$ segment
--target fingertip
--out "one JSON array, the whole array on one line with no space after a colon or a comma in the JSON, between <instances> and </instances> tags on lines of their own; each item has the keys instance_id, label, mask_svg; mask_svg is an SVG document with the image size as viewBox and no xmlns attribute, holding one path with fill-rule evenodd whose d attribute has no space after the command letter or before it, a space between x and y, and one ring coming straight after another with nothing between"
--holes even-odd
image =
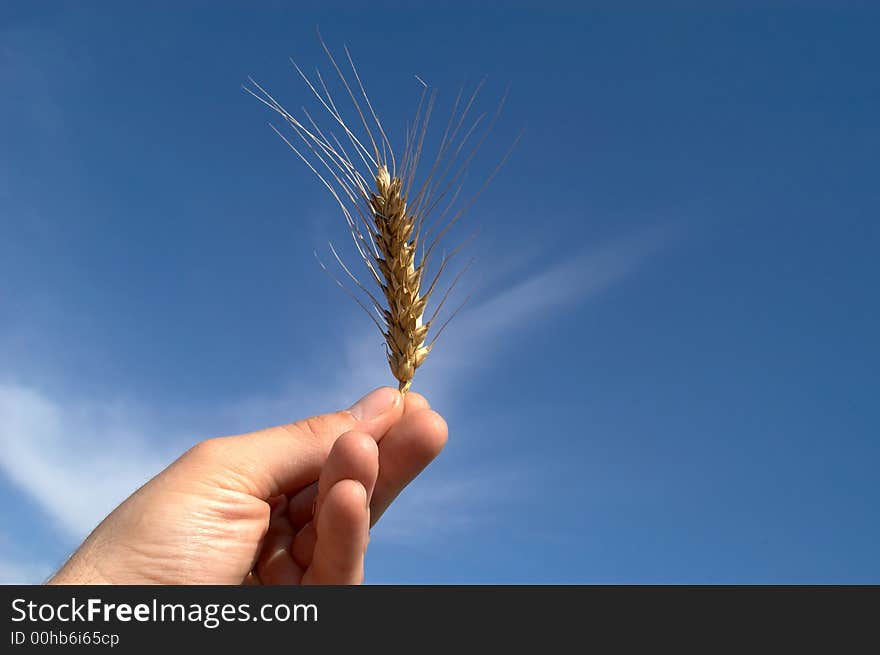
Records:
<instances>
[{"instance_id":1,"label":"fingertip","mask_svg":"<svg viewBox=\"0 0 880 655\"><path fill-rule=\"evenodd\" d=\"M404 414L408 414L427 409L430 409L430 405L427 399L422 395L417 392L410 391L405 396L405 403Z\"/></svg>"},{"instance_id":2,"label":"fingertip","mask_svg":"<svg viewBox=\"0 0 880 655\"><path fill-rule=\"evenodd\" d=\"M396 388L386 386L375 389L356 402L348 411L357 421L368 422L376 419L390 412L400 408L403 400L402 395Z\"/></svg>"},{"instance_id":3,"label":"fingertip","mask_svg":"<svg viewBox=\"0 0 880 655\"><path fill-rule=\"evenodd\" d=\"M367 491L358 480L344 479L335 483L328 491L323 508L316 519L314 548L309 566L302 579L303 584L358 584L362 582L364 557L369 540L369 509L367 503Z\"/></svg>"},{"instance_id":4,"label":"fingertip","mask_svg":"<svg viewBox=\"0 0 880 655\"><path fill-rule=\"evenodd\" d=\"M380 468L381 474L371 498L371 521L375 523L395 497L427 466L436 458L443 449L448 439L448 427L445 420L437 412L428 409L406 415L380 444Z\"/></svg>"},{"instance_id":5,"label":"fingertip","mask_svg":"<svg viewBox=\"0 0 880 655\"><path fill-rule=\"evenodd\" d=\"M368 497L372 494L379 472L379 449L375 440L370 434L354 430L345 433L334 443L318 482L318 505L323 504L326 496L330 489L338 482L346 479L355 480L367 491Z\"/></svg>"},{"instance_id":6,"label":"fingertip","mask_svg":"<svg viewBox=\"0 0 880 655\"><path fill-rule=\"evenodd\" d=\"M432 459L442 451L448 440L448 426L444 418L434 410L424 410L417 413L412 420L416 422L415 429L420 438L414 441L421 446L423 455Z\"/></svg>"},{"instance_id":7,"label":"fingertip","mask_svg":"<svg viewBox=\"0 0 880 655\"><path fill-rule=\"evenodd\" d=\"M370 478L375 476L377 472L379 459L379 450L377 442L369 433L353 430L342 435L333 445L328 461L333 463L329 470L336 473L336 479L348 478L357 479L367 486Z\"/></svg>"},{"instance_id":8,"label":"fingertip","mask_svg":"<svg viewBox=\"0 0 880 655\"><path fill-rule=\"evenodd\" d=\"M345 413L349 418L355 420L355 424L350 426L371 435L376 441L380 441L394 424L400 420L404 412L405 403L402 395L397 389L390 387L380 387L361 399Z\"/></svg>"},{"instance_id":9,"label":"fingertip","mask_svg":"<svg viewBox=\"0 0 880 655\"><path fill-rule=\"evenodd\" d=\"M351 515L343 518L349 518L353 520L357 520L367 508L367 490L360 481L352 479L347 479L338 481L331 490L330 494L335 495L340 508L345 507L351 511Z\"/></svg>"},{"instance_id":10,"label":"fingertip","mask_svg":"<svg viewBox=\"0 0 880 655\"><path fill-rule=\"evenodd\" d=\"M323 541L325 545L332 544L329 549L336 552L335 560L340 564L357 556L362 556L367 546L369 526L369 507L367 490L358 480L345 479L337 482L328 492L322 509L317 519L316 532L319 541Z\"/></svg>"}]
</instances>

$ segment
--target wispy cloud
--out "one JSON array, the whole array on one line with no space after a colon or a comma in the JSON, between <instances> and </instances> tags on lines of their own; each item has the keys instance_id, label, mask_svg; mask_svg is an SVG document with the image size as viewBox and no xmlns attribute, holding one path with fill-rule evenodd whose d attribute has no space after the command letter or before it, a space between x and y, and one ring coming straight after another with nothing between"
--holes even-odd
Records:
<instances>
[{"instance_id":1,"label":"wispy cloud","mask_svg":"<svg viewBox=\"0 0 880 655\"><path fill-rule=\"evenodd\" d=\"M58 402L26 387L8 383L0 386L0 470L24 492L31 496L66 533L79 537L88 531L122 499L164 466L171 458L156 447L156 441L135 425L135 412L120 406Z\"/></svg>"},{"instance_id":2,"label":"wispy cloud","mask_svg":"<svg viewBox=\"0 0 880 655\"><path fill-rule=\"evenodd\" d=\"M86 402L50 397L39 390L15 383L0 383L0 471L20 489L34 499L72 540L79 540L118 503L167 464L191 442L192 436L167 437L178 432L179 426L163 425L159 409L117 402ZM652 230L590 249L505 287L461 314L446 339L443 356L432 362L432 373L424 377L424 392L434 398L445 397L460 379L462 367L491 355L498 334L526 328L570 306L601 293L635 273L669 239L667 230ZM344 346L344 374L329 374L317 383L295 381L283 392L273 396L242 399L223 415L229 433L288 420L300 414L343 406L368 388L387 382L386 372L377 356L379 337L372 333L354 339ZM494 478L475 471L470 475L460 473L455 479L430 476L407 492L383 520L382 535L389 539L410 539L413 533L434 534L439 530L470 530L493 497L493 490L511 486L491 483ZM30 574L36 571L0 561L0 574Z\"/></svg>"},{"instance_id":3,"label":"wispy cloud","mask_svg":"<svg viewBox=\"0 0 880 655\"><path fill-rule=\"evenodd\" d=\"M455 331L462 337L456 345L460 351L463 342L496 335L511 328L526 327L540 321L542 316L549 318L557 311L601 293L635 273L649 258L663 247L669 238L669 231L665 228L654 228L589 248L519 281L507 289L477 305L461 317Z\"/></svg>"},{"instance_id":4,"label":"wispy cloud","mask_svg":"<svg viewBox=\"0 0 880 655\"><path fill-rule=\"evenodd\" d=\"M466 307L454 320L438 342L438 349L442 349L442 356L437 356L426 365L419 384L432 397L442 398L460 385L465 369L489 365L494 357L503 353L504 336L538 327L542 322L555 319L560 312L597 297L636 274L647 262L679 236L680 226L672 224L663 224L583 249L557 263L542 268L532 259L527 266L536 272L518 278L499 289L494 289Z\"/></svg>"}]
</instances>

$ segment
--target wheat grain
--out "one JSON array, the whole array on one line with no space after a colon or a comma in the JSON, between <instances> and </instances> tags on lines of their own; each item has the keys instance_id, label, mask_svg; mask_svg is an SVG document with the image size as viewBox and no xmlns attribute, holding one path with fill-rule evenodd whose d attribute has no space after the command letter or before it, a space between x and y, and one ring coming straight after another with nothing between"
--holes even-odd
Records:
<instances>
[{"instance_id":1,"label":"wheat grain","mask_svg":"<svg viewBox=\"0 0 880 655\"><path fill-rule=\"evenodd\" d=\"M306 148L297 148L276 126L272 127L327 188L342 211L358 255L373 283L377 285L385 302L380 301L345 264L331 243L329 250L346 275L369 300L369 305L334 276L334 280L365 310L384 336L388 363L402 393L409 391L416 369L422 364L456 309L427 344L427 334L467 265L457 274L428 319L425 311L441 277L462 246L442 256L430 281L425 274L437 245L486 187L509 155L509 149L477 192L466 201L460 201L466 171L497 120L504 103L503 97L495 114L474 144L475 135L485 122L485 113L473 120L469 128L465 126L484 82L480 82L465 102L463 90L458 94L432 163L418 187L414 186L437 93L417 77L423 87L412 126L407 130L402 156L398 158L365 90L348 48L344 49L355 83L355 90L322 39L320 42L364 129L360 137L346 122L319 71L314 82L292 63L332 121L342 129L342 141L330 130L325 133L305 109L305 121L293 116L252 78L246 90L281 116ZM441 214L429 226L426 221L438 208ZM342 144L347 139L352 157Z\"/></svg>"}]
</instances>

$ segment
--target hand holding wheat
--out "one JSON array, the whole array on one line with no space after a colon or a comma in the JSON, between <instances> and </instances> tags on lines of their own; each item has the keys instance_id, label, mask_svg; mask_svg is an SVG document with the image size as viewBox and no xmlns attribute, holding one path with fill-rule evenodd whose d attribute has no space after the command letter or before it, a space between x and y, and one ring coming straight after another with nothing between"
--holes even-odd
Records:
<instances>
[{"instance_id":1,"label":"hand holding wheat","mask_svg":"<svg viewBox=\"0 0 880 655\"><path fill-rule=\"evenodd\" d=\"M440 453L447 439L447 425L419 393L404 395L384 386L365 396L349 409L251 433L202 441L139 489L102 521L50 582L56 584L360 584L370 528L407 485Z\"/></svg>"},{"instance_id":2,"label":"hand holding wheat","mask_svg":"<svg viewBox=\"0 0 880 655\"><path fill-rule=\"evenodd\" d=\"M280 115L306 148L297 148L276 126L271 126L321 181L341 208L359 257L373 283L380 289L384 302L380 301L341 260L332 244L329 251L366 300L333 278L367 313L385 337L387 360L401 392L409 391L416 369L422 365L441 332L458 310L454 311L426 344L428 333L467 264L454 278L427 319L426 308L444 271L462 246L442 255L433 275L426 273L436 246L487 186L509 155L509 149L476 193L461 201L465 173L500 115L504 96L489 124L477 135L487 116L483 113L464 127L484 82L480 82L465 103L461 89L455 101L432 164L427 171L420 171L420 160L437 94L418 78L423 87L412 126L407 131L400 161L371 103L348 49L344 49L361 101L326 44L320 42L350 100L364 130L360 136L347 124L319 71L314 84L293 61L293 65L331 119L344 133L341 140L331 131L324 132L305 109L303 121L290 114L264 88L251 79L252 88L244 89ZM440 213L430 226L425 222L437 209ZM355 157L351 157L342 142L347 140ZM413 183L421 175L419 186Z\"/></svg>"}]
</instances>

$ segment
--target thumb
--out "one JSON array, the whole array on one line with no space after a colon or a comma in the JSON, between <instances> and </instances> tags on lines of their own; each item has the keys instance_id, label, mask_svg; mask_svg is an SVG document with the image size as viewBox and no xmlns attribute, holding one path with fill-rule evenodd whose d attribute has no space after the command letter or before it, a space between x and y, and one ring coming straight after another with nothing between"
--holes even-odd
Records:
<instances>
[{"instance_id":1,"label":"thumb","mask_svg":"<svg viewBox=\"0 0 880 655\"><path fill-rule=\"evenodd\" d=\"M400 392L390 387L381 387L367 394L347 410L308 418L293 423L235 436L208 439L196 445L176 462L168 473L203 482L207 479L218 486L235 489L263 499L297 491L316 480L334 442L344 433L355 429L368 434L379 441L393 424L402 416L404 404Z\"/></svg>"}]
</instances>

